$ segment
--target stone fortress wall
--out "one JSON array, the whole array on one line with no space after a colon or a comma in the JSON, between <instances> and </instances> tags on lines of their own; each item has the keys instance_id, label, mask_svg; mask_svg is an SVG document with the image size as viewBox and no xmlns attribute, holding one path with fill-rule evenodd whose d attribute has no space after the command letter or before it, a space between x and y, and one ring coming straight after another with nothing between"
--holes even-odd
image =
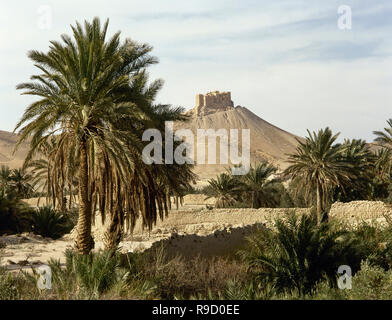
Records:
<instances>
[{"instance_id":1,"label":"stone fortress wall","mask_svg":"<svg viewBox=\"0 0 392 320\"><path fill-rule=\"evenodd\" d=\"M234 107L234 103L231 99L231 92L224 92L214 91L206 94L205 95L201 94L196 94L196 104L195 111L198 116L219 111L225 111L230 109Z\"/></svg>"}]
</instances>

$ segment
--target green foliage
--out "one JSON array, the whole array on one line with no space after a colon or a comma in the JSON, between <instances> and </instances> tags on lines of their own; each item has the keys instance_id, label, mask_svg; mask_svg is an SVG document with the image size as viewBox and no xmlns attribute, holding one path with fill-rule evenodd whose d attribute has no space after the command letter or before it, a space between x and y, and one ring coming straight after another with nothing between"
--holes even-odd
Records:
<instances>
[{"instance_id":1,"label":"green foliage","mask_svg":"<svg viewBox=\"0 0 392 320\"><path fill-rule=\"evenodd\" d=\"M347 237L345 231L337 230L329 223L323 223L318 226L314 215L309 216L305 215L299 217L294 213L290 213L286 219L279 218L275 221L274 230L262 230L249 239L249 248L240 252L242 256L259 279L263 281L268 280L281 292L287 289L292 290L296 289L302 295L311 292L316 284L324 279L328 280L333 287L338 267L344 264L350 265L354 271L359 268L360 258L357 253L355 241Z\"/></svg>"},{"instance_id":2,"label":"green foliage","mask_svg":"<svg viewBox=\"0 0 392 320\"><path fill-rule=\"evenodd\" d=\"M55 210L50 206L38 207L32 215L32 231L36 234L54 239L57 239L61 237L65 234L70 232L74 226L75 221L73 221L68 217L62 213Z\"/></svg>"},{"instance_id":3,"label":"green foliage","mask_svg":"<svg viewBox=\"0 0 392 320\"><path fill-rule=\"evenodd\" d=\"M220 208L232 207L235 208L243 208L250 207L254 208L267 207L283 207L285 208L292 207L293 203L283 184L274 175L278 172L276 168L267 162L262 162L251 168L248 173L242 176L233 176L230 169L225 173L220 174L216 179L209 179L209 185L203 188L201 192L207 195L207 199L212 197L216 198L215 207Z\"/></svg>"},{"instance_id":4,"label":"green foliage","mask_svg":"<svg viewBox=\"0 0 392 320\"><path fill-rule=\"evenodd\" d=\"M291 200L292 198L293 207L300 208L305 208L309 207L312 203L316 203L315 202L316 197L315 190L311 190L308 194L305 190L306 189L301 188L301 180L300 176L290 180L288 184L287 191L287 192L290 197Z\"/></svg>"},{"instance_id":5,"label":"green foliage","mask_svg":"<svg viewBox=\"0 0 392 320\"><path fill-rule=\"evenodd\" d=\"M270 284L263 285L255 281L251 281L244 284L234 278L229 280L228 281L225 290L218 296L224 300L269 300L274 296L275 292L273 288Z\"/></svg>"},{"instance_id":6,"label":"green foliage","mask_svg":"<svg viewBox=\"0 0 392 320\"><path fill-rule=\"evenodd\" d=\"M350 167L350 171L352 174L349 180L343 180L340 185L335 187L332 196L332 201L341 201L345 202L366 199L371 199L373 196L373 187L372 187L374 172L375 154L370 149L366 141L355 139L351 140L347 139L341 145L342 152L341 153L342 160Z\"/></svg>"},{"instance_id":7,"label":"green foliage","mask_svg":"<svg viewBox=\"0 0 392 320\"><path fill-rule=\"evenodd\" d=\"M269 207L275 207L279 204L279 200L278 194L279 190L277 186L278 180L273 178L273 175L276 174L277 169L273 166L266 162L262 162L253 167L252 166L247 174L239 178L242 183L242 190L244 198L250 202L252 208Z\"/></svg>"},{"instance_id":8,"label":"green foliage","mask_svg":"<svg viewBox=\"0 0 392 320\"><path fill-rule=\"evenodd\" d=\"M6 193L3 189L0 193L0 235L5 233L9 234L20 233L30 231L31 225L31 215L32 209L30 208L12 193Z\"/></svg>"},{"instance_id":9,"label":"green foliage","mask_svg":"<svg viewBox=\"0 0 392 320\"><path fill-rule=\"evenodd\" d=\"M304 297L305 299L322 300L392 300L392 271L390 270L386 271L379 267L373 265L367 261L362 261L360 270L352 277L352 283L351 281L352 288L342 290L330 287L327 282L322 282L317 285L312 295L308 295ZM293 298L293 295L287 295L287 299Z\"/></svg>"},{"instance_id":10,"label":"green foliage","mask_svg":"<svg viewBox=\"0 0 392 320\"><path fill-rule=\"evenodd\" d=\"M383 227L378 224L374 224L363 222L351 231L350 232L350 237L356 240L358 244L357 251L361 256L366 258L370 264L380 267L386 270L390 269L392 266L392 226Z\"/></svg>"},{"instance_id":11,"label":"green foliage","mask_svg":"<svg viewBox=\"0 0 392 320\"><path fill-rule=\"evenodd\" d=\"M66 265L61 265L59 261L53 260L49 262L52 272L52 290L39 290L36 285L39 274L35 273L22 272L22 276L8 273L0 267L0 299L175 299L220 300L257 300L280 299L297 300L392 299L392 270L386 270L368 260L360 265L358 261L365 260L363 248L357 243L375 235L378 241L383 239L389 233L388 229L371 229L367 227L357 233L336 231L337 226L317 226L313 217L310 221L301 217L294 221L289 215L285 221L281 220L282 226L276 223L275 231L265 229L250 239L251 243L246 252L241 252L245 260L199 257L188 259L182 257L168 258L163 247L141 253L129 253L125 255L114 252L102 251L83 256L68 250L66 254ZM342 290L336 288L336 271L339 264L347 264L353 268L352 289Z\"/></svg>"},{"instance_id":12,"label":"green foliage","mask_svg":"<svg viewBox=\"0 0 392 320\"><path fill-rule=\"evenodd\" d=\"M88 299L96 299L113 287L121 279L119 271L119 256L113 252L105 251L93 254L85 255L80 255L68 250L66 254L66 272L73 275L82 295Z\"/></svg>"},{"instance_id":13,"label":"green foliage","mask_svg":"<svg viewBox=\"0 0 392 320\"><path fill-rule=\"evenodd\" d=\"M92 212L98 210L111 221L104 247L113 248L118 246L124 227L132 229L138 217L143 218L143 226L151 229L159 217L163 219L168 213L168 193L180 194L195 177L189 164L171 165L146 164L141 154L148 143L142 139L144 133L151 128L164 132L165 121L183 121L189 118L183 114L183 108L153 103L163 84L162 80L150 81L147 68L159 62L157 58L151 55L152 47L144 43L140 44L128 38L121 42L119 31L109 39L107 35L109 20L102 25L99 18L94 18L91 22L85 21L83 25L78 22L72 27L72 36L63 34L60 41L51 41L48 52L32 50L28 54L39 74L32 75L30 82L22 83L16 87L25 94L33 96L36 100L28 106L15 128L19 134L18 148L24 141L31 144L25 160L25 166L31 165L34 181L40 184L40 191L47 188L47 196L56 200L57 206L52 202L54 208L65 210L65 192L73 194L76 176L78 178L79 206L79 225L76 246L78 252L88 254L94 245L89 224ZM31 164L37 154L46 160Z\"/></svg>"},{"instance_id":14,"label":"green foliage","mask_svg":"<svg viewBox=\"0 0 392 320\"><path fill-rule=\"evenodd\" d=\"M360 300L379 300L383 299L392 300L392 270L385 271L381 268L377 266L372 266L368 261L362 263L360 271L356 273L352 280L352 289L345 292L349 299Z\"/></svg>"},{"instance_id":15,"label":"green foliage","mask_svg":"<svg viewBox=\"0 0 392 320\"><path fill-rule=\"evenodd\" d=\"M236 198L241 190L241 186L236 178L227 173L222 173L215 179L211 179L208 181L209 185L203 190L207 196L206 200L214 196L216 198L215 207L218 208L224 208L232 206L236 203Z\"/></svg>"},{"instance_id":16,"label":"green foliage","mask_svg":"<svg viewBox=\"0 0 392 320\"><path fill-rule=\"evenodd\" d=\"M291 164L285 171L285 175L293 179L298 179L298 190L303 190L306 199L316 201L312 203L316 206L318 219L321 219L325 213L329 203L332 188L349 183L354 176L352 165L343 158L344 148L339 144L335 143L339 134L334 135L329 127L312 133L308 132L308 136L304 141L298 140L298 145L295 153L288 156ZM316 198L311 198L312 192L316 192Z\"/></svg>"},{"instance_id":17,"label":"green foliage","mask_svg":"<svg viewBox=\"0 0 392 320\"><path fill-rule=\"evenodd\" d=\"M16 281L15 280L9 272L8 274L4 268L0 266L0 300L14 300L19 299L20 295L16 285Z\"/></svg>"},{"instance_id":18,"label":"green foliage","mask_svg":"<svg viewBox=\"0 0 392 320\"><path fill-rule=\"evenodd\" d=\"M31 182L32 180L32 176L23 168L18 168L20 169L16 169L12 170L12 173L10 177L10 183L11 187L15 193L18 198L24 199L32 197L34 194L34 186Z\"/></svg>"},{"instance_id":19,"label":"green foliage","mask_svg":"<svg viewBox=\"0 0 392 320\"><path fill-rule=\"evenodd\" d=\"M2 192L3 193L8 194L11 190L10 182L11 180L11 176L12 172L10 168L7 166L2 165L0 169L0 189Z\"/></svg>"},{"instance_id":20,"label":"green foliage","mask_svg":"<svg viewBox=\"0 0 392 320\"><path fill-rule=\"evenodd\" d=\"M25 198L29 198L34 195L34 184L32 181L32 176L24 168L14 169L12 170L7 166L2 165L0 171L0 190L3 194L7 195L11 195L17 198L21 199Z\"/></svg>"},{"instance_id":21,"label":"green foliage","mask_svg":"<svg viewBox=\"0 0 392 320\"><path fill-rule=\"evenodd\" d=\"M37 281L40 275L33 269L32 273L22 271L23 277L19 286L20 290L24 292L24 298L31 299L89 299L103 299L107 296L109 299L113 294L117 299L126 287L126 270L119 267L120 256L117 253L105 251L101 251L87 255L80 255L70 250L65 251L66 261L65 266L61 265L59 260L55 260L51 259L48 263L51 269L52 275L52 288L43 290L37 289Z\"/></svg>"}]
</instances>

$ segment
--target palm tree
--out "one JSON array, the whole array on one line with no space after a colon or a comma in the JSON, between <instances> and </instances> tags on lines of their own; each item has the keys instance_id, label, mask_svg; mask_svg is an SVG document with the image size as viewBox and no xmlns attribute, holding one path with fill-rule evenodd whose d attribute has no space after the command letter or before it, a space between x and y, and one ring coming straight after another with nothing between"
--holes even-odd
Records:
<instances>
[{"instance_id":1,"label":"palm tree","mask_svg":"<svg viewBox=\"0 0 392 320\"><path fill-rule=\"evenodd\" d=\"M6 192L6 194L9 190L11 177L12 172L10 168L7 166L2 165L0 169L0 186L1 190Z\"/></svg>"},{"instance_id":2,"label":"palm tree","mask_svg":"<svg viewBox=\"0 0 392 320\"><path fill-rule=\"evenodd\" d=\"M9 179L10 183L14 190L14 191L18 198L28 198L33 195L34 190L34 186L31 182L32 178L32 176L22 168L18 168L20 169L13 169L11 175Z\"/></svg>"},{"instance_id":3,"label":"palm tree","mask_svg":"<svg viewBox=\"0 0 392 320\"><path fill-rule=\"evenodd\" d=\"M333 135L331 130L327 127L326 129L322 129L312 134L308 131L308 136L305 141L298 140L298 145L295 154L289 155L289 162L293 163L285 170L285 174L294 179L298 177L300 182L298 185L298 190L301 189L305 190L305 194L309 196L312 190L316 190L316 211L319 224L327 204L329 195L332 187L342 186L349 181L353 177L352 168L342 156L343 150L342 146L338 144L334 144L339 134Z\"/></svg>"},{"instance_id":4,"label":"palm tree","mask_svg":"<svg viewBox=\"0 0 392 320\"><path fill-rule=\"evenodd\" d=\"M377 150L375 154L375 162L374 167L375 173L377 178L381 181L389 182L391 178L392 172L392 149L384 148Z\"/></svg>"},{"instance_id":5,"label":"palm tree","mask_svg":"<svg viewBox=\"0 0 392 320\"><path fill-rule=\"evenodd\" d=\"M373 135L374 133L377 137L375 138L375 142L377 142L381 145L389 149L392 149L392 119L388 119L387 121L388 127L384 128L384 131L373 131Z\"/></svg>"},{"instance_id":6,"label":"palm tree","mask_svg":"<svg viewBox=\"0 0 392 320\"><path fill-rule=\"evenodd\" d=\"M275 187L278 180L271 177L276 173L277 170L278 169L266 162L260 162L255 168L251 167L248 173L241 178L244 184L244 193L251 196L252 208L256 208L272 206L276 206L274 194L278 191Z\"/></svg>"},{"instance_id":7,"label":"palm tree","mask_svg":"<svg viewBox=\"0 0 392 320\"><path fill-rule=\"evenodd\" d=\"M234 205L236 201L236 197L241 190L242 186L237 178L232 177L229 173L222 173L215 179L211 179L208 181L209 185L205 188L205 192L207 196L206 200L213 197L216 199L215 206L217 208L225 208Z\"/></svg>"},{"instance_id":8,"label":"palm tree","mask_svg":"<svg viewBox=\"0 0 392 320\"><path fill-rule=\"evenodd\" d=\"M342 149L342 156L344 161L350 166L352 175L351 179L341 186L336 187L334 191L336 199L335 200L343 201L364 200L369 200L372 198L375 157L374 153L370 149L366 141L358 139L345 139L344 143L341 145Z\"/></svg>"},{"instance_id":9,"label":"palm tree","mask_svg":"<svg viewBox=\"0 0 392 320\"><path fill-rule=\"evenodd\" d=\"M145 44L139 44L128 39L121 45L119 37L121 33L116 33L110 40L106 41L108 20L102 28L99 19L95 18L92 23L85 21L84 28L78 23L72 27L73 39L66 35L62 35L63 44L57 41L51 41L51 45L48 53L30 51L29 56L43 73L32 77L33 82L20 84L16 88L24 90L23 94L38 96L40 99L29 106L14 130L20 129L20 139L17 146L31 137L30 150L25 161L30 161L39 151L41 146L55 135L57 136L52 157L55 161L59 171L66 177L66 171L77 158L78 166L79 216L77 228L76 250L82 254L88 254L95 244L91 236L92 216L98 202L102 214L109 214L122 218L125 211L134 218L141 211L148 224L156 218L156 202L162 201L160 192L152 193L153 175L136 176L135 159L139 157L142 145L140 131L146 128L145 122L150 110L154 109L152 102L163 83L159 80L147 85L148 76L145 69L158 61L148 53L153 49Z\"/></svg>"},{"instance_id":10,"label":"palm tree","mask_svg":"<svg viewBox=\"0 0 392 320\"><path fill-rule=\"evenodd\" d=\"M376 136L375 141L384 148L377 152L377 158L375 166L376 173L376 177L386 188L383 189L389 188L386 186L389 185L391 176L392 142L392 118L387 120L388 127L384 127L384 131L372 131Z\"/></svg>"},{"instance_id":11,"label":"palm tree","mask_svg":"<svg viewBox=\"0 0 392 320\"><path fill-rule=\"evenodd\" d=\"M33 82L20 84L17 88L25 90L24 94L36 95L42 98L28 107L15 130L20 129L20 143L31 137L30 150L26 159L27 164L43 151L45 144L54 143L47 157L48 195L62 200L67 184L70 194L74 177L78 176L78 191L79 213L75 249L82 254L88 254L95 244L91 234L91 226L96 210L100 212L103 222L107 216L110 220L107 247L114 248L119 243L125 226L132 230L139 215L143 220L143 225L151 229L157 218L167 215L167 189L158 187L158 179L168 182L167 188L185 185L193 176L188 165L169 170L167 165L147 165L142 162L141 152L146 143L141 141L142 133L149 128L165 129L163 121L185 119L182 108L173 108L169 105L153 105L154 100L163 83L159 80L149 83L146 68L158 62L156 58L149 55L152 48L146 44L139 44L129 39L120 45L120 33L116 33L110 40L106 41L108 21L101 27L99 19L95 18L92 23L85 22L84 29L78 22L73 28L73 39L66 35L61 36L64 44L53 40L48 53L33 51L28 54L43 73L32 77Z\"/></svg>"}]
</instances>

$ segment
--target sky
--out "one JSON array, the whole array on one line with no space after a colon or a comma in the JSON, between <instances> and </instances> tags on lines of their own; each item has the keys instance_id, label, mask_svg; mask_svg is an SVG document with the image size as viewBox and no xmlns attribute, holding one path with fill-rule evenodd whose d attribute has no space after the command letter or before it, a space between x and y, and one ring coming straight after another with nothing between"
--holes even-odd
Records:
<instances>
[{"instance_id":1,"label":"sky","mask_svg":"<svg viewBox=\"0 0 392 320\"><path fill-rule=\"evenodd\" d=\"M28 105L34 101L34 97L22 96L15 88L18 83L28 81L31 75L39 73L27 56L29 49L47 51L51 40L60 40L60 34L71 34L70 24L97 16L103 20L110 18L109 33L121 31L122 39L128 38L154 46L153 53L160 62L149 69L151 79L163 79L165 84L156 101L190 109L195 106L195 94L213 91L231 91L234 104L246 107L265 120L287 131L304 137L308 130L317 130L328 126L335 132L341 132L340 138L361 138L369 142L374 139L373 130L380 130L386 126L386 120L392 117L392 0L312 0L240 0L236 1L210 0L150 0L138 1L60 0L2 1L0 5L0 103L1 109L0 130L12 131ZM343 5L349 6L352 13L351 30L338 28L338 8Z\"/></svg>"}]
</instances>

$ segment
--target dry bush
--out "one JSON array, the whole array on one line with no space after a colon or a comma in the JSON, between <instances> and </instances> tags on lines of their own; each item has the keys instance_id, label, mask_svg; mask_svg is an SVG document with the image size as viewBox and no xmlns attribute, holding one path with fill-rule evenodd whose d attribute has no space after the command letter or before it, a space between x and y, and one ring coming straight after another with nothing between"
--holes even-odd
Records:
<instances>
[{"instance_id":1,"label":"dry bush","mask_svg":"<svg viewBox=\"0 0 392 320\"><path fill-rule=\"evenodd\" d=\"M192 259L188 259L178 256L172 259L168 259L165 254L163 248L158 248L155 252L146 254L137 261L134 266L138 271L138 279L142 278L155 284L155 294L157 298L166 299L171 299L176 298L187 299L192 296L199 295L206 295L209 293L217 294L225 289L229 280L235 280L241 283L246 281L247 277L247 266L237 260L218 257L210 258L197 257Z\"/></svg>"}]
</instances>

